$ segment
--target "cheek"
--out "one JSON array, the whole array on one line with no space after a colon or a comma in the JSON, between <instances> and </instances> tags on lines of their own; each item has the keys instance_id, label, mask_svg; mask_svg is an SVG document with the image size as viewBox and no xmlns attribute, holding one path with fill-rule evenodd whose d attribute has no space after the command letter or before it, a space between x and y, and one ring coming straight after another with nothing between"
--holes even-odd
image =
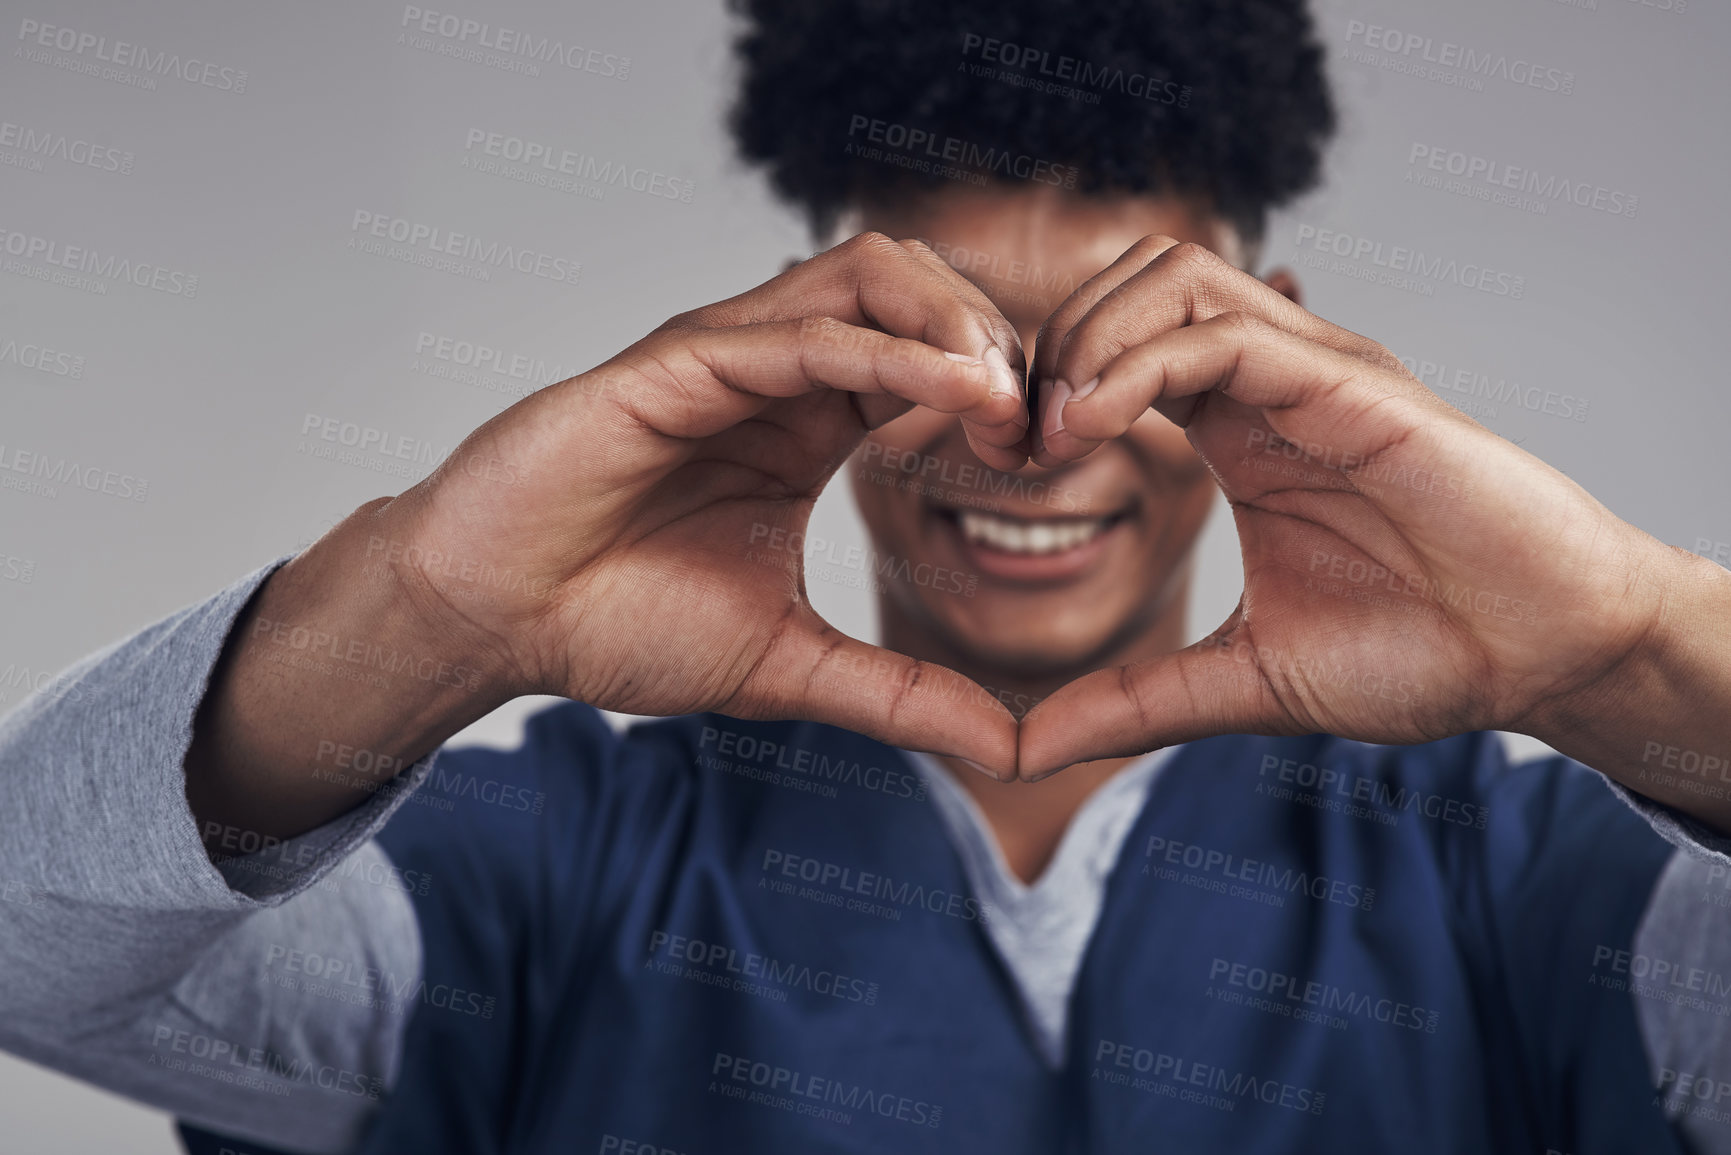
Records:
<instances>
[{"instance_id":1,"label":"cheek","mask_svg":"<svg viewBox=\"0 0 1731 1155\"><path fill-rule=\"evenodd\" d=\"M948 415L916 407L869 434L849 462L853 494L861 515L874 535L888 542L898 526L910 534L920 508L919 494L902 483L919 478L930 448L945 444L951 428L959 434L960 422Z\"/></svg>"},{"instance_id":2,"label":"cheek","mask_svg":"<svg viewBox=\"0 0 1731 1155\"><path fill-rule=\"evenodd\" d=\"M859 515L876 541L892 552L901 552L914 529L920 505L916 494L903 483L910 477L917 477L922 456L920 447L932 444L933 430L920 428L922 416L935 417L939 424L950 419L941 414L922 414L917 409L869 434L844 467Z\"/></svg>"}]
</instances>

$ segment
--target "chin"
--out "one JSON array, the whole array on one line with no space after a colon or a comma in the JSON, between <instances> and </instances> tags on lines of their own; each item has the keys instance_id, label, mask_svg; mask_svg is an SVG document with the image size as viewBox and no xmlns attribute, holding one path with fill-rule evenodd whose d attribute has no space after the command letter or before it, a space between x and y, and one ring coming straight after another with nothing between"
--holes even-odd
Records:
<instances>
[{"instance_id":1,"label":"chin","mask_svg":"<svg viewBox=\"0 0 1731 1155\"><path fill-rule=\"evenodd\" d=\"M1005 679L1036 680L1070 676L1103 663L1103 656L1122 631L1119 621L1056 621L1049 605L1015 605L1020 599L988 595L994 604L978 607L986 612L960 616L952 606L921 604L916 615L961 665L999 670Z\"/></svg>"}]
</instances>

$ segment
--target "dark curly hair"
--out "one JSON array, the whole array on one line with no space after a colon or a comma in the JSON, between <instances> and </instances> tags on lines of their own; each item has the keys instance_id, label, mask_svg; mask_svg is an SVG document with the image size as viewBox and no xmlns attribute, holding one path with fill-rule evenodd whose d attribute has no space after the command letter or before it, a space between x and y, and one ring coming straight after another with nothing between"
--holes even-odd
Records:
<instances>
[{"instance_id":1,"label":"dark curly hair","mask_svg":"<svg viewBox=\"0 0 1731 1155\"><path fill-rule=\"evenodd\" d=\"M1322 149L1335 127L1335 114L1310 16L1300 0L728 0L745 23L734 44L744 75L728 122L742 157L766 165L775 192L804 211L816 236L825 233L849 206L920 186L934 187L972 165L970 180L1030 178L1090 192L1168 193L1198 199L1253 244L1260 239L1267 211L1317 183ZM1053 165L1072 166L1063 180L1050 180ZM1008 158L1035 158L1044 169L1010 163Z\"/></svg>"}]
</instances>

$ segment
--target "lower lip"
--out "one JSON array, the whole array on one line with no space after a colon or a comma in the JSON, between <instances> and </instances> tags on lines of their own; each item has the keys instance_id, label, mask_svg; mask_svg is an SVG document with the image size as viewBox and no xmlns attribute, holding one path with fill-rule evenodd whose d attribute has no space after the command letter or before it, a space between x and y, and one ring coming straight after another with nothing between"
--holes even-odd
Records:
<instances>
[{"instance_id":1,"label":"lower lip","mask_svg":"<svg viewBox=\"0 0 1731 1155\"><path fill-rule=\"evenodd\" d=\"M1096 564L1118 534L1124 531L1130 521L1123 517L1083 544L1064 550L1043 554L1024 554L999 550L980 542L971 542L965 537L959 524L952 519L935 515L944 533L949 533L967 564L982 576L1018 582L1058 582L1078 578Z\"/></svg>"}]
</instances>

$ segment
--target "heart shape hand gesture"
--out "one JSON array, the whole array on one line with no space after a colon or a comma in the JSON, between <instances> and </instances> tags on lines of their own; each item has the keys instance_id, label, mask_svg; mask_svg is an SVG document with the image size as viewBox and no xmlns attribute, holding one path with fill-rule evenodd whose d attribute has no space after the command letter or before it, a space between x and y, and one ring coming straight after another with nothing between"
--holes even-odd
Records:
<instances>
[{"instance_id":1,"label":"heart shape hand gesture","mask_svg":"<svg viewBox=\"0 0 1731 1155\"><path fill-rule=\"evenodd\" d=\"M804 717L863 732L891 744L963 758L1000 777L1036 778L1083 760L1128 754L1220 732L1327 732L1378 742L1417 742L1476 728L1514 728L1554 699L1602 677L1627 656L1656 612L1656 584L1630 577L1646 540L1567 478L1439 401L1380 345L1324 321L1202 248L1151 236L1077 290L1046 321L1032 367L1041 421L1030 428L1018 337L987 297L923 245L865 233L733 299L675 318L597 369L534 394L475 431L451 460L507 462L505 470L442 469L391 504L424 556L477 556L524 578L518 596L461 603L419 579L425 612L458 618L462 637L487 637L518 692L555 693L636 715L715 710L743 717ZM834 630L808 604L798 553L779 569L745 559L755 529L802 533L821 488L867 433L917 405L960 417L975 455L997 470L1074 461L1125 432L1150 407L1183 428L1229 500L1242 546L1245 588L1237 610L1205 641L1159 659L1087 674L1047 698L1021 720L957 672L874 647Z\"/></svg>"}]
</instances>

